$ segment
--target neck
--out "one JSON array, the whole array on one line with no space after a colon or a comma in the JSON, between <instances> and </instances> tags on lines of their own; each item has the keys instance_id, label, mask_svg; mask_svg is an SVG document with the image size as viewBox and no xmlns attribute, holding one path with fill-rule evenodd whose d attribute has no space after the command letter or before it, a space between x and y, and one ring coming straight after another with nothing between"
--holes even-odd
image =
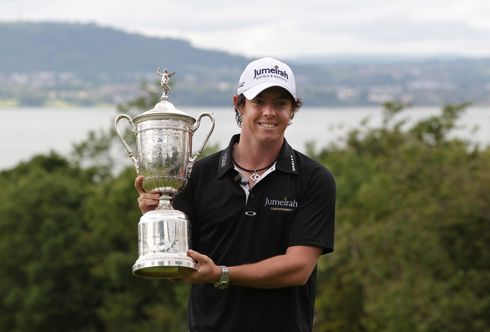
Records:
<instances>
[{"instance_id":1,"label":"neck","mask_svg":"<svg viewBox=\"0 0 490 332\"><path fill-rule=\"evenodd\" d=\"M283 142L269 142L265 143L259 142L249 141L241 137L239 143L237 143L233 151L233 157L236 162L242 166L249 169L259 169L267 166L277 160Z\"/></svg>"}]
</instances>

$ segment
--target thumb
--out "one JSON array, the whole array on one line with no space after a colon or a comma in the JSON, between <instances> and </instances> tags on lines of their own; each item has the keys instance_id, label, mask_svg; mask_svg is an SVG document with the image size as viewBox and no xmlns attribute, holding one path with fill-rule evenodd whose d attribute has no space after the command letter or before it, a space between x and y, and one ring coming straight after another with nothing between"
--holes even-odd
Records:
<instances>
[{"instance_id":1,"label":"thumb","mask_svg":"<svg viewBox=\"0 0 490 332\"><path fill-rule=\"evenodd\" d=\"M192 258L199 263L201 263L207 260L208 258L207 256L199 253L193 250L189 249L187 252L188 256Z\"/></svg>"},{"instance_id":2,"label":"thumb","mask_svg":"<svg viewBox=\"0 0 490 332\"><path fill-rule=\"evenodd\" d=\"M144 176L140 175L136 177L135 182L134 184L136 189L139 194L146 193L146 192L143 187Z\"/></svg>"}]
</instances>

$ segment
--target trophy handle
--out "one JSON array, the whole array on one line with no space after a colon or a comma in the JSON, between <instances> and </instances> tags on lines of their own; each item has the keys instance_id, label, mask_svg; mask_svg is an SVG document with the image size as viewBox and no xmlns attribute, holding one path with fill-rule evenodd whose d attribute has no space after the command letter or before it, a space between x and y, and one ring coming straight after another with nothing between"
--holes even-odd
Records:
<instances>
[{"instance_id":1,"label":"trophy handle","mask_svg":"<svg viewBox=\"0 0 490 332\"><path fill-rule=\"evenodd\" d=\"M138 162L132 151L132 150L120 132L118 128L118 123L121 119L125 119L129 122L130 126L130 130L134 132L136 131L136 127L134 123L131 118L127 115L126 114L122 114L117 116L116 116L114 120L114 127L116 131L116 132L124 146L136 169L137 174L139 174L139 169Z\"/></svg>"},{"instance_id":2,"label":"trophy handle","mask_svg":"<svg viewBox=\"0 0 490 332\"><path fill-rule=\"evenodd\" d=\"M209 131L200 147L196 153L191 157L190 157L188 165L188 173L186 174L190 175L190 172L195 161L199 155L200 155L208 141L214 129L215 125L215 120L211 113L206 112L202 112L198 117L196 121L192 127L191 130L193 133L199 128L200 124L201 118L206 117L208 117L211 121L211 126Z\"/></svg>"}]
</instances>

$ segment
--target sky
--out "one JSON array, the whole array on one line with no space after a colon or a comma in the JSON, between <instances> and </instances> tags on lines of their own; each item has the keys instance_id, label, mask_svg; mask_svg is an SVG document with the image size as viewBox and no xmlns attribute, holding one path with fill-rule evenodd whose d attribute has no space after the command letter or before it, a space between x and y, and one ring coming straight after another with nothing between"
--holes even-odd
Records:
<instances>
[{"instance_id":1,"label":"sky","mask_svg":"<svg viewBox=\"0 0 490 332\"><path fill-rule=\"evenodd\" d=\"M286 58L309 56L353 55L401 55L424 56L456 55L475 57L490 57L490 0L261 0L111 0L0 0L0 21L45 21L91 23L150 36L171 37L187 40L195 47L220 50L246 56L272 56Z\"/></svg>"}]
</instances>

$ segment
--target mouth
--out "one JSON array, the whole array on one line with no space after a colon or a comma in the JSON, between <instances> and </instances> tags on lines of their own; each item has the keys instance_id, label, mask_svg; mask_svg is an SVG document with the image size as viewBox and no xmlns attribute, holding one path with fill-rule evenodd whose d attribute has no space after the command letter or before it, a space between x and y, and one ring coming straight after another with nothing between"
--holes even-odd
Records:
<instances>
[{"instance_id":1,"label":"mouth","mask_svg":"<svg viewBox=\"0 0 490 332\"><path fill-rule=\"evenodd\" d=\"M278 124L276 123L260 122L259 121L259 126L266 128L273 128L277 127Z\"/></svg>"}]
</instances>

